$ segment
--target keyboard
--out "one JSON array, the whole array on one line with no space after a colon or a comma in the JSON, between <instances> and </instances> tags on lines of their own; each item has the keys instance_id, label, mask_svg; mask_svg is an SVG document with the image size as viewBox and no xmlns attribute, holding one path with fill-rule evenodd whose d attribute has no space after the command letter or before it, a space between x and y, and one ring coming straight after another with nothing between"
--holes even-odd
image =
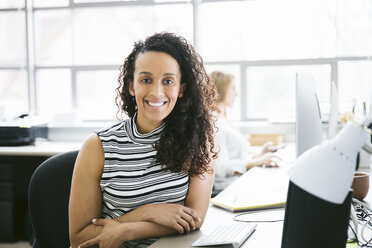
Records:
<instances>
[{"instance_id":1,"label":"keyboard","mask_svg":"<svg viewBox=\"0 0 372 248\"><path fill-rule=\"evenodd\" d=\"M204 235L192 244L193 247L205 246L226 245L231 245L235 248L240 247L250 235L254 232L256 228L256 224L240 222L235 222L237 223L219 226L207 235Z\"/></svg>"}]
</instances>

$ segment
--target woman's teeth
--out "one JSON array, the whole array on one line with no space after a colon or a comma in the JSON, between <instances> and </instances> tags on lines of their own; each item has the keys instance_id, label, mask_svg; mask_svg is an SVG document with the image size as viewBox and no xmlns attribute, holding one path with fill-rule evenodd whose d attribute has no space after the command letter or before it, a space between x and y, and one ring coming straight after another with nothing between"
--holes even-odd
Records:
<instances>
[{"instance_id":1,"label":"woman's teeth","mask_svg":"<svg viewBox=\"0 0 372 248\"><path fill-rule=\"evenodd\" d=\"M164 102L149 102L147 103L151 106L158 107L164 104Z\"/></svg>"}]
</instances>

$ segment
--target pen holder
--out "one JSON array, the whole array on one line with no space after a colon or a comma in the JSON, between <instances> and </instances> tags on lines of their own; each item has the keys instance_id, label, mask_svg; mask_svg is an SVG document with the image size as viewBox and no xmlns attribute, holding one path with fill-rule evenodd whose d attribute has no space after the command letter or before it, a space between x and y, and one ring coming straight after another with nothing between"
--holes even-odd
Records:
<instances>
[{"instance_id":1,"label":"pen holder","mask_svg":"<svg viewBox=\"0 0 372 248\"><path fill-rule=\"evenodd\" d=\"M369 174L365 172L355 172L353 181L352 185L353 193L353 198L355 198L359 200L363 200L368 193L369 189Z\"/></svg>"}]
</instances>

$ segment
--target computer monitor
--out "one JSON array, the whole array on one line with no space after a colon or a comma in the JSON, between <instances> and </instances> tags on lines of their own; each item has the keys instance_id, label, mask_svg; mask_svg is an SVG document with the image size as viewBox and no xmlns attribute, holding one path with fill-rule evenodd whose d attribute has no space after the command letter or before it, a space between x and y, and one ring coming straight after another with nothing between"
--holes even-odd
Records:
<instances>
[{"instance_id":1,"label":"computer monitor","mask_svg":"<svg viewBox=\"0 0 372 248\"><path fill-rule=\"evenodd\" d=\"M296 145L296 157L298 157L304 152L315 145L320 144L322 140L322 124L320 111L319 104L316 93L314 80L311 76L301 73L297 73L296 76L296 135L295 139Z\"/></svg>"},{"instance_id":2,"label":"computer monitor","mask_svg":"<svg viewBox=\"0 0 372 248\"><path fill-rule=\"evenodd\" d=\"M333 81L331 84L331 101L329 117L328 122L328 139L331 139L336 136L337 132L338 116L338 91L335 83Z\"/></svg>"}]
</instances>

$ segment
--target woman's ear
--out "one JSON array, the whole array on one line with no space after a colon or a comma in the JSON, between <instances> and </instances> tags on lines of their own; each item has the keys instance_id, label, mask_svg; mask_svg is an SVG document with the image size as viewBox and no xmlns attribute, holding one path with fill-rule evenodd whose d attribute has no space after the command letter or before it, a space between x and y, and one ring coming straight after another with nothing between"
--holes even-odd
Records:
<instances>
[{"instance_id":1,"label":"woman's ear","mask_svg":"<svg viewBox=\"0 0 372 248\"><path fill-rule=\"evenodd\" d=\"M186 83L181 83L180 88L179 94L179 98L182 98L183 97L186 86Z\"/></svg>"},{"instance_id":2,"label":"woman's ear","mask_svg":"<svg viewBox=\"0 0 372 248\"><path fill-rule=\"evenodd\" d=\"M134 86L133 82L129 82L129 93L133 96L135 96Z\"/></svg>"}]
</instances>

